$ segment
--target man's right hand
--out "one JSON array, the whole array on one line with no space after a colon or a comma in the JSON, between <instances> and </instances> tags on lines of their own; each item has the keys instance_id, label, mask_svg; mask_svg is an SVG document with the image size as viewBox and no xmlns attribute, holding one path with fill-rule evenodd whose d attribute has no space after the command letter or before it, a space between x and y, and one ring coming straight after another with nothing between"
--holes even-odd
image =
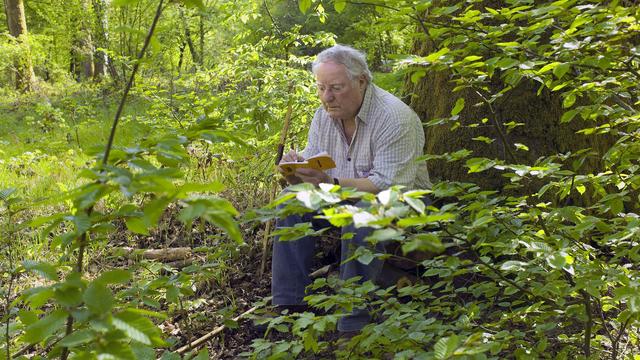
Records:
<instances>
[{"instance_id":1,"label":"man's right hand","mask_svg":"<svg viewBox=\"0 0 640 360\"><path fill-rule=\"evenodd\" d=\"M300 154L293 150L290 150L288 153L284 154L280 162L280 163L285 162L295 162L304 161L304 158ZM282 169L278 166L278 170L283 176L288 183L292 185L298 184L304 182L299 177L292 174L285 174Z\"/></svg>"}]
</instances>

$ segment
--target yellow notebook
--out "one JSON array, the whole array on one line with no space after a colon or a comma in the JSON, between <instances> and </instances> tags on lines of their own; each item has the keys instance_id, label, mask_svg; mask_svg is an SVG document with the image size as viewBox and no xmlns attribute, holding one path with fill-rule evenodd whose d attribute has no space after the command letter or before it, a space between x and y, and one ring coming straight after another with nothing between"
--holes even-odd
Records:
<instances>
[{"instance_id":1,"label":"yellow notebook","mask_svg":"<svg viewBox=\"0 0 640 360\"><path fill-rule=\"evenodd\" d=\"M324 171L330 169L335 168L336 166L335 162L327 152L322 152L303 161L297 162L281 162L278 166L282 169L285 174L290 174L294 172L298 168L310 168Z\"/></svg>"}]
</instances>

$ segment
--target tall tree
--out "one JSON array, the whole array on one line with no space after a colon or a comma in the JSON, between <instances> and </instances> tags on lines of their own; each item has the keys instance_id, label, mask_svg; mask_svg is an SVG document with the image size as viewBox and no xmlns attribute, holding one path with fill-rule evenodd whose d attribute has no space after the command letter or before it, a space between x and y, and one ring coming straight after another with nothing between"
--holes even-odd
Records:
<instances>
[{"instance_id":1,"label":"tall tree","mask_svg":"<svg viewBox=\"0 0 640 360\"><path fill-rule=\"evenodd\" d=\"M23 91L31 91L35 83L35 77L28 42L24 41L28 33L23 1L21 0L5 0L4 2L7 19L8 28L10 33L23 48L22 56L15 61L15 79L16 89Z\"/></svg>"},{"instance_id":2,"label":"tall tree","mask_svg":"<svg viewBox=\"0 0 640 360\"><path fill-rule=\"evenodd\" d=\"M78 30L73 40L71 50L71 55L70 70L75 76L78 81L91 78L94 76L95 67L94 66L94 48L92 32L92 28L90 25L90 19L84 16L80 16L78 19ZM80 5L80 9L83 14L89 14L91 7L89 0L81 0Z\"/></svg>"},{"instance_id":3,"label":"tall tree","mask_svg":"<svg viewBox=\"0 0 640 360\"><path fill-rule=\"evenodd\" d=\"M567 49L553 40L556 23L564 22L569 29L575 16L564 17L563 5L550 6L548 10L564 18L554 21L534 10L528 12L501 8L500 2L486 0L467 8L452 1L444 1L438 11L420 19L420 29L426 36L416 42L415 53L420 56L412 81L407 88L413 95L411 105L425 121L431 121L432 125L426 127L426 153L443 154L466 149L474 159L465 163L437 161L430 163L430 174L438 180L472 181L487 189L502 189L511 182L501 169L493 167L496 163L534 165L541 158L556 154L580 154L570 170L589 173L602 168L602 159L613 142L611 136L587 136L579 131L588 125L577 121L569 122L565 115L567 108L586 100L562 93L562 84L591 66L568 63ZM532 181L518 193L533 193L543 182ZM556 57L548 57L549 48L558 49ZM551 65L544 69L533 68L540 63ZM588 62L591 54L586 52L583 59ZM488 44L485 37L493 37L493 42ZM552 75L544 81L541 74Z\"/></svg>"},{"instance_id":4,"label":"tall tree","mask_svg":"<svg viewBox=\"0 0 640 360\"><path fill-rule=\"evenodd\" d=\"M109 59L107 53L103 50L108 48L109 35L108 28L108 14L106 10L108 5L107 0L92 0L92 7L95 17L94 34L94 41L96 48L94 59L95 66L94 71L94 78L98 81L107 74L107 70L109 65Z\"/></svg>"}]
</instances>

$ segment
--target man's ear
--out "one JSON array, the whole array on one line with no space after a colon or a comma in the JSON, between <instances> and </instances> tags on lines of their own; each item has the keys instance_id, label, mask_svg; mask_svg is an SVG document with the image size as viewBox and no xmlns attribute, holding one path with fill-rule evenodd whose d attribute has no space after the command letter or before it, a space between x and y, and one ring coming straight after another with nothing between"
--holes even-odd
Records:
<instances>
[{"instance_id":1,"label":"man's ear","mask_svg":"<svg viewBox=\"0 0 640 360\"><path fill-rule=\"evenodd\" d=\"M358 80L360 90L362 90L362 91L367 87L368 83L367 79L366 79L365 75L361 74Z\"/></svg>"}]
</instances>

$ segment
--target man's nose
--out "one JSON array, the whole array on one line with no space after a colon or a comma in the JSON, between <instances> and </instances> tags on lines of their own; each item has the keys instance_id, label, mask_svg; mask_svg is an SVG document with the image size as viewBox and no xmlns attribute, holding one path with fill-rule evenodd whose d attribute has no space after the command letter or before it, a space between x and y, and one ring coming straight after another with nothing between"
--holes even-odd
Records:
<instances>
[{"instance_id":1,"label":"man's nose","mask_svg":"<svg viewBox=\"0 0 640 360\"><path fill-rule=\"evenodd\" d=\"M321 92L320 96L321 100L326 102L328 101L332 101L335 97L331 89L328 88Z\"/></svg>"}]
</instances>

